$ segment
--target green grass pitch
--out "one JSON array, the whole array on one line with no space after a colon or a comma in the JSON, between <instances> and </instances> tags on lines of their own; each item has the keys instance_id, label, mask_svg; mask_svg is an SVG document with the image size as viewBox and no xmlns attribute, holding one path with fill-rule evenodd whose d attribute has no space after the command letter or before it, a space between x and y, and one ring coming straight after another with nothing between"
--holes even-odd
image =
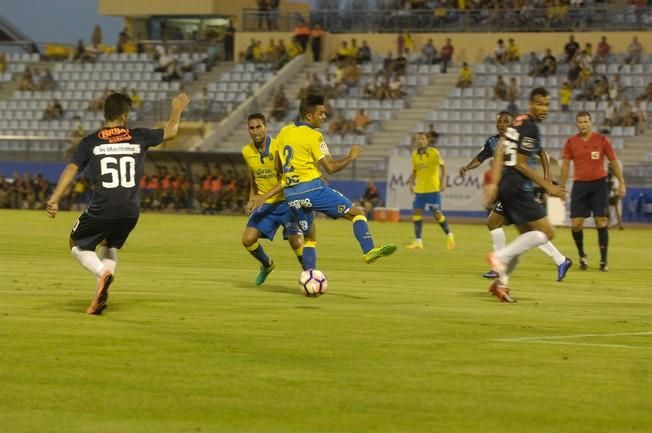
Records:
<instances>
[{"instance_id":1,"label":"green grass pitch","mask_svg":"<svg viewBox=\"0 0 652 433\"><path fill-rule=\"evenodd\" d=\"M330 432L608 433L652 433L652 274L649 255L652 231L644 229L611 230L609 273L599 273L596 233L591 229L584 232L591 268L584 273L573 267L564 283L556 283L553 261L536 250L526 254L510 284L518 304L502 304L487 294L488 281L481 278L491 240L483 225L451 225L459 248L447 251L443 234L436 224L424 225L425 250L412 252L403 248L412 238L412 224L370 223L377 244L391 242L401 245L395 256L365 265L348 221L318 220L318 264L330 280L327 294L317 299L304 297L296 285L300 269L288 244L279 239L263 245L279 266L262 288L252 284L259 267L239 243L245 218L144 214L120 256L108 308L100 317L83 314L93 295L95 280L74 261L67 248L68 233L78 214L64 212L51 221L44 212L0 211L0 433L106 433L229 432L258 433ZM573 259L577 257L568 228L559 228L555 244Z\"/></svg>"}]
</instances>

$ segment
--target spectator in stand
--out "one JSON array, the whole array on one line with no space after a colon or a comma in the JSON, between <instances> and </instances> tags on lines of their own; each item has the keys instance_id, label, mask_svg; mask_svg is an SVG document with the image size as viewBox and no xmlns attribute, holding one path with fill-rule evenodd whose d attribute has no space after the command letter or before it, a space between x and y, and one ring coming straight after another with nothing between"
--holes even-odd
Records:
<instances>
[{"instance_id":1,"label":"spectator in stand","mask_svg":"<svg viewBox=\"0 0 652 433\"><path fill-rule=\"evenodd\" d=\"M344 118L344 117L340 111L336 111L334 116L330 123L329 128L329 134L338 134L343 135L347 134L351 132L353 128L352 122Z\"/></svg>"},{"instance_id":2,"label":"spectator in stand","mask_svg":"<svg viewBox=\"0 0 652 433\"><path fill-rule=\"evenodd\" d=\"M503 75L498 75L496 83L494 87L494 100L498 99L499 100L503 101L507 101L507 93L508 87L502 76Z\"/></svg>"},{"instance_id":3,"label":"spectator in stand","mask_svg":"<svg viewBox=\"0 0 652 433\"><path fill-rule=\"evenodd\" d=\"M119 35L116 47L116 52L121 53L136 53L136 47L132 41L127 28L124 28L119 34Z\"/></svg>"},{"instance_id":4,"label":"spectator in stand","mask_svg":"<svg viewBox=\"0 0 652 433\"><path fill-rule=\"evenodd\" d=\"M363 87L363 97L368 99L377 97L376 96L375 81L375 78L371 78L367 79Z\"/></svg>"},{"instance_id":5,"label":"spectator in stand","mask_svg":"<svg viewBox=\"0 0 652 433\"><path fill-rule=\"evenodd\" d=\"M512 102L517 101L520 95L520 88L518 84L517 80L514 76L510 78L510 83L507 90L507 100Z\"/></svg>"},{"instance_id":6,"label":"spectator in stand","mask_svg":"<svg viewBox=\"0 0 652 433\"><path fill-rule=\"evenodd\" d=\"M50 69L48 68L41 77L39 81L39 85L38 86L40 90L49 91L53 91L56 87L56 83Z\"/></svg>"},{"instance_id":7,"label":"spectator in stand","mask_svg":"<svg viewBox=\"0 0 652 433\"><path fill-rule=\"evenodd\" d=\"M504 43L503 39L498 39L496 47L493 54L493 58L490 59L492 63L499 64L505 64L507 61L507 50Z\"/></svg>"},{"instance_id":8,"label":"spectator in stand","mask_svg":"<svg viewBox=\"0 0 652 433\"><path fill-rule=\"evenodd\" d=\"M4 52L0 52L0 74L5 72L7 63L6 56Z\"/></svg>"},{"instance_id":9,"label":"spectator in stand","mask_svg":"<svg viewBox=\"0 0 652 433\"><path fill-rule=\"evenodd\" d=\"M37 89L34 83L33 79L33 75L31 70L28 66L23 73L17 90L24 91L33 91Z\"/></svg>"},{"instance_id":10,"label":"spectator in stand","mask_svg":"<svg viewBox=\"0 0 652 433\"><path fill-rule=\"evenodd\" d=\"M614 100L617 100L619 96L622 89L622 88L620 80L620 76L616 73L613 80L609 82L608 91L608 97Z\"/></svg>"},{"instance_id":11,"label":"spectator in stand","mask_svg":"<svg viewBox=\"0 0 652 433\"><path fill-rule=\"evenodd\" d=\"M387 55L383 60L383 70L387 72L391 72L392 64L393 66L394 60L393 55L391 51L389 51Z\"/></svg>"},{"instance_id":12,"label":"spectator in stand","mask_svg":"<svg viewBox=\"0 0 652 433\"><path fill-rule=\"evenodd\" d=\"M334 60L335 61L340 63L345 62L351 57L351 49L350 49L347 41L343 41L341 42L341 46L337 51Z\"/></svg>"},{"instance_id":13,"label":"spectator in stand","mask_svg":"<svg viewBox=\"0 0 652 433\"><path fill-rule=\"evenodd\" d=\"M96 43L93 43L89 46L85 47L83 62L96 62L102 55L103 51L100 45Z\"/></svg>"},{"instance_id":14,"label":"spectator in stand","mask_svg":"<svg viewBox=\"0 0 652 433\"><path fill-rule=\"evenodd\" d=\"M403 53L399 53L393 62L391 67L391 71L397 74L405 75L408 63L409 49L405 48Z\"/></svg>"},{"instance_id":15,"label":"spectator in stand","mask_svg":"<svg viewBox=\"0 0 652 433\"><path fill-rule=\"evenodd\" d=\"M434 124L430 123L432 124L429 124L429 128L426 134L428 138L429 144L431 146L436 146L438 142L439 134L434 128Z\"/></svg>"},{"instance_id":16,"label":"spectator in stand","mask_svg":"<svg viewBox=\"0 0 652 433\"><path fill-rule=\"evenodd\" d=\"M368 125L372 123L372 121L365 112L365 109L360 109L356 115L353 119L353 129L356 134L363 135L366 133L366 129Z\"/></svg>"},{"instance_id":17,"label":"spectator in stand","mask_svg":"<svg viewBox=\"0 0 652 433\"><path fill-rule=\"evenodd\" d=\"M642 59L642 54L643 48L635 35L629 45L627 50L628 54L624 61L627 64L640 64Z\"/></svg>"},{"instance_id":18,"label":"spectator in stand","mask_svg":"<svg viewBox=\"0 0 652 433\"><path fill-rule=\"evenodd\" d=\"M446 38L446 42L440 51L441 67L441 72L446 74L448 66L452 61L453 56L454 52L454 48L450 38Z\"/></svg>"},{"instance_id":19,"label":"spectator in stand","mask_svg":"<svg viewBox=\"0 0 652 433\"><path fill-rule=\"evenodd\" d=\"M372 53L370 48L366 40L363 40L362 45L358 51L357 54L357 62L361 64L364 63L370 62L372 59Z\"/></svg>"},{"instance_id":20,"label":"spectator in stand","mask_svg":"<svg viewBox=\"0 0 652 433\"><path fill-rule=\"evenodd\" d=\"M616 118L617 120L617 124L623 126L627 127L632 126L636 123L635 115L633 111L633 107L630 102L628 97L624 97L617 110Z\"/></svg>"},{"instance_id":21,"label":"spectator in stand","mask_svg":"<svg viewBox=\"0 0 652 433\"><path fill-rule=\"evenodd\" d=\"M225 58L226 61L234 61L234 46L236 30L233 24L233 20L229 20L228 26L226 27L223 42L224 46Z\"/></svg>"},{"instance_id":22,"label":"spectator in stand","mask_svg":"<svg viewBox=\"0 0 652 433\"><path fill-rule=\"evenodd\" d=\"M617 118L616 113L617 107L614 103L613 99L609 98L605 107L604 112L604 118L603 125L610 129L617 124Z\"/></svg>"},{"instance_id":23,"label":"spectator in stand","mask_svg":"<svg viewBox=\"0 0 652 433\"><path fill-rule=\"evenodd\" d=\"M301 52L305 52L310 38L311 32L310 28L303 19L294 27L294 39L298 41L298 42L301 47Z\"/></svg>"},{"instance_id":24,"label":"spectator in stand","mask_svg":"<svg viewBox=\"0 0 652 433\"><path fill-rule=\"evenodd\" d=\"M506 61L509 62L516 62L520 61L520 51L513 38L509 38L508 41L508 45L506 51Z\"/></svg>"},{"instance_id":25,"label":"spectator in stand","mask_svg":"<svg viewBox=\"0 0 652 433\"><path fill-rule=\"evenodd\" d=\"M263 55L264 59L264 62L269 63L277 63L279 60L279 48L276 44L274 39L270 38L268 46Z\"/></svg>"},{"instance_id":26,"label":"spectator in stand","mask_svg":"<svg viewBox=\"0 0 652 433\"><path fill-rule=\"evenodd\" d=\"M264 61L264 54L263 50L262 43L260 40L256 40L253 47L251 52L252 56L251 61L255 63L259 63ZM283 41L279 41L279 46L280 44Z\"/></svg>"},{"instance_id":27,"label":"spectator in stand","mask_svg":"<svg viewBox=\"0 0 652 433\"><path fill-rule=\"evenodd\" d=\"M538 75L546 77L556 74L557 68L557 61L555 57L552 53L550 49L546 49L546 55L541 59L541 64Z\"/></svg>"},{"instance_id":28,"label":"spectator in stand","mask_svg":"<svg viewBox=\"0 0 652 433\"><path fill-rule=\"evenodd\" d=\"M348 92L348 89L357 85L361 77L361 69L354 59L350 59L348 65L343 68L342 77L341 81L338 83L341 87L343 85Z\"/></svg>"},{"instance_id":29,"label":"spectator in stand","mask_svg":"<svg viewBox=\"0 0 652 433\"><path fill-rule=\"evenodd\" d=\"M607 78L604 76L600 76L595 79L594 83L593 96L593 100L598 101L606 100L609 96L609 91Z\"/></svg>"},{"instance_id":30,"label":"spectator in stand","mask_svg":"<svg viewBox=\"0 0 652 433\"><path fill-rule=\"evenodd\" d=\"M273 105L271 115L277 122L284 120L287 114L290 104L288 99L285 93L284 85L280 84L277 89L273 98Z\"/></svg>"},{"instance_id":31,"label":"spectator in stand","mask_svg":"<svg viewBox=\"0 0 652 433\"><path fill-rule=\"evenodd\" d=\"M600 41L597 46L596 54L594 60L594 64L607 63L611 50L610 46L607 42L607 38L604 36L602 36Z\"/></svg>"},{"instance_id":32,"label":"spectator in stand","mask_svg":"<svg viewBox=\"0 0 652 433\"><path fill-rule=\"evenodd\" d=\"M271 4L269 0L257 0L258 12L258 26L259 30L263 30L263 23L267 23L267 30L272 30L271 8Z\"/></svg>"},{"instance_id":33,"label":"spectator in stand","mask_svg":"<svg viewBox=\"0 0 652 433\"><path fill-rule=\"evenodd\" d=\"M357 40L354 38L351 39L350 50L350 58L356 59L357 61L358 51L359 53L359 48L357 44Z\"/></svg>"},{"instance_id":34,"label":"spectator in stand","mask_svg":"<svg viewBox=\"0 0 652 433\"><path fill-rule=\"evenodd\" d=\"M404 77L396 73L390 78L388 85L388 95L387 93L388 98L395 99L393 100L401 99L403 95L403 91Z\"/></svg>"},{"instance_id":35,"label":"spectator in stand","mask_svg":"<svg viewBox=\"0 0 652 433\"><path fill-rule=\"evenodd\" d=\"M375 76L375 83L374 87L376 92L375 97L378 99L385 99L389 97L389 72L378 71Z\"/></svg>"},{"instance_id":36,"label":"spectator in stand","mask_svg":"<svg viewBox=\"0 0 652 433\"><path fill-rule=\"evenodd\" d=\"M528 62L529 69L528 74L530 76L537 76L541 67L541 62L537 56L536 52L532 51L531 50L530 57L530 58Z\"/></svg>"},{"instance_id":37,"label":"spectator in stand","mask_svg":"<svg viewBox=\"0 0 652 433\"><path fill-rule=\"evenodd\" d=\"M302 47L299 41L295 39L292 39L288 48L287 49L287 55L288 61L294 58L303 52Z\"/></svg>"},{"instance_id":38,"label":"spectator in stand","mask_svg":"<svg viewBox=\"0 0 652 433\"><path fill-rule=\"evenodd\" d=\"M439 63L440 59L439 59L437 50L433 43L433 39L429 38L423 46L421 50L421 55L420 62L424 64L430 64L430 65Z\"/></svg>"},{"instance_id":39,"label":"spectator in stand","mask_svg":"<svg viewBox=\"0 0 652 433\"><path fill-rule=\"evenodd\" d=\"M92 111L101 111L103 107L104 101L108 95L109 95L113 92L111 90L107 88L100 94L99 94L94 98L90 100L88 105L87 110Z\"/></svg>"},{"instance_id":40,"label":"spectator in stand","mask_svg":"<svg viewBox=\"0 0 652 433\"><path fill-rule=\"evenodd\" d=\"M368 180L366 189L365 190L363 196L360 201L360 205L364 208L366 216L370 217L373 211L373 209L381 204L381 198L379 194L378 190L373 181Z\"/></svg>"},{"instance_id":41,"label":"spectator in stand","mask_svg":"<svg viewBox=\"0 0 652 433\"><path fill-rule=\"evenodd\" d=\"M406 33L402 32L397 35L396 42L397 48L397 52L399 55L403 53L403 51L405 48L405 34Z\"/></svg>"},{"instance_id":42,"label":"spectator in stand","mask_svg":"<svg viewBox=\"0 0 652 433\"><path fill-rule=\"evenodd\" d=\"M580 47L578 43L574 40L574 35L570 35L569 40L565 45L564 47L565 59L565 63L569 63L574 57L578 51Z\"/></svg>"},{"instance_id":43,"label":"spectator in stand","mask_svg":"<svg viewBox=\"0 0 652 433\"><path fill-rule=\"evenodd\" d=\"M458 77L458 80L455 87L462 88L466 88L470 87L473 83L473 73L466 62L463 62L462 68Z\"/></svg>"},{"instance_id":44,"label":"spectator in stand","mask_svg":"<svg viewBox=\"0 0 652 433\"><path fill-rule=\"evenodd\" d=\"M585 56L588 56L589 60L593 54L593 48L591 43L590 42L586 42L588 43L585 43L585 46L583 50Z\"/></svg>"},{"instance_id":45,"label":"spectator in stand","mask_svg":"<svg viewBox=\"0 0 652 433\"><path fill-rule=\"evenodd\" d=\"M572 96L572 90L568 82L569 81L565 81L560 89L559 94L559 99L561 107L561 112L568 112Z\"/></svg>"},{"instance_id":46,"label":"spectator in stand","mask_svg":"<svg viewBox=\"0 0 652 433\"><path fill-rule=\"evenodd\" d=\"M311 31L311 49L313 56L313 62L321 62L321 57L322 43L324 35L324 31L319 24L315 24L313 29Z\"/></svg>"},{"instance_id":47,"label":"spectator in stand","mask_svg":"<svg viewBox=\"0 0 652 433\"><path fill-rule=\"evenodd\" d=\"M51 103L45 110L43 116L43 120L60 120L63 118L64 112L63 108L58 99L54 99Z\"/></svg>"},{"instance_id":48,"label":"spectator in stand","mask_svg":"<svg viewBox=\"0 0 652 433\"><path fill-rule=\"evenodd\" d=\"M288 50L283 39L279 39L278 46L278 60L276 66L275 64L275 69L280 69L288 60Z\"/></svg>"},{"instance_id":49,"label":"spectator in stand","mask_svg":"<svg viewBox=\"0 0 652 433\"><path fill-rule=\"evenodd\" d=\"M643 98L640 97L636 99L634 111L636 118L636 130L637 134L643 134L646 132L647 124L647 104Z\"/></svg>"},{"instance_id":50,"label":"spectator in stand","mask_svg":"<svg viewBox=\"0 0 652 433\"><path fill-rule=\"evenodd\" d=\"M563 3L559 0L555 0L549 4L547 12L550 27L559 27L564 26L567 20L568 16L568 4Z\"/></svg>"}]
</instances>

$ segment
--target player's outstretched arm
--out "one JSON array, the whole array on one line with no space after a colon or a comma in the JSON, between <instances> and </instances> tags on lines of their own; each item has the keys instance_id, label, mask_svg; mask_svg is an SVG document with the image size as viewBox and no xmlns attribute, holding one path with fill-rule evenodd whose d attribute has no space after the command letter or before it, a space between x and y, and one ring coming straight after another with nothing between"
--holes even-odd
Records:
<instances>
[{"instance_id":1,"label":"player's outstretched arm","mask_svg":"<svg viewBox=\"0 0 652 433\"><path fill-rule=\"evenodd\" d=\"M481 163L476 156L470 162L463 166L459 169L459 174L460 176L464 176L467 172L476 168L481 165Z\"/></svg>"},{"instance_id":2,"label":"player's outstretched arm","mask_svg":"<svg viewBox=\"0 0 652 433\"><path fill-rule=\"evenodd\" d=\"M568 180L570 164L570 161L566 159L563 159L560 172L560 185L565 187Z\"/></svg>"},{"instance_id":3,"label":"player's outstretched arm","mask_svg":"<svg viewBox=\"0 0 652 433\"><path fill-rule=\"evenodd\" d=\"M170 117L167 123L164 128L164 141L169 140L177 136L180 120L181 114L185 109L188 105L190 100L188 96L184 93L177 95L171 102L172 108Z\"/></svg>"},{"instance_id":4,"label":"player's outstretched arm","mask_svg":"<svg viewBox=\"0 0 652 433\"><path fill-rule=\"evenodd\" d=\"M69 163L62 172L52 195L46 204L46 209L49 217L54 218L59 210L58 203L63 195L70 185L78 170L78 166L72 163Z\"/></svg>"},{"instance_id":5,"label":"player's outstretched arm","mask_svg":"<svg viewBox=\"0 0 652 433\"><path fill-rule=\"evenodd\" d=\"M440 187L439 191L442 192L446 189L446 169L444 164L442 163L440 166L439 174L440 178Z\"/></svg>"},{"instance_id":6,"label":"player's outstretched arm","mask_svg":"<svg viewBox=\"0 0 652 433\"><path fill-rule=\"evenodd\" d=\"M320 166L329 174L333 174L338 172L345 168L359 156L362 152L362 147L358 145L354 145L350 150L347 156L341 159L337 160L333 159L332 156L328 155L325 156L319 160Z\"/></svg>"},{"instance_id":7,"label":"player's outstretched arm","mask_svg":"<svg viewBox=\"0 0 652 433\"><path fill-rule=\"evenodd\" d=\"M495 202L498 196L498 186L502 177L504 160L504 147L502 139L497 145L491 167L491 182L485 186L484 195L484 206L487 208L491 208Z\"/></svg>"}]
</instances>

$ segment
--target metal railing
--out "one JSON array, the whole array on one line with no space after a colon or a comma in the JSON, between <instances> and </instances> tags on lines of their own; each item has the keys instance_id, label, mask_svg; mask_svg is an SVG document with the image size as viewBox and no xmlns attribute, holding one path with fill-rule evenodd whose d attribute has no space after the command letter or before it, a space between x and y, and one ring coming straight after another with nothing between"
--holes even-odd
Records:
<instances>
[{"instance_id":1,"label":"metal railing","mask_svg":"<svg viewBox=\"0 0 652 433\"><path fill-rule=\"evenodd\" d=\"M312 25L319 24L329 32L394 32L406 30L417 32L476 32L499 31L522 31L533 32L597 30L649 30L652 26L652 7L638 8L632 6L596 4L592 6L555 8L485 9L406 10L378 9L368 10L360 9L313 10L308 14L269 12L263 12L253 9L243 9L243 27L245 31L292 31L297 23L304 20Z\"/></svg>"}]
</instances>

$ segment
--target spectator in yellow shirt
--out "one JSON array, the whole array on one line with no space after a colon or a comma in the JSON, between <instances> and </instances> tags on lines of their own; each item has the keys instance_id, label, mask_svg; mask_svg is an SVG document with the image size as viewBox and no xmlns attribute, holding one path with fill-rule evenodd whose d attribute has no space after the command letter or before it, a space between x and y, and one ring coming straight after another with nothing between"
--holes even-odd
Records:
<instances>
[{"instance_id":1,"label":"spectator in yellow shirt","mask_svg":"<svg viewBox=\"0 0 652 433\"><path fill-rule=\"evenodd\" d=\"M471 86L473 81L473 73L465 61L459 75L458 81L456 85L459 88L467 88Z\"/></svg>"},{"instance_id":2,"label":"spectator in yellow shirt","mask_svg":"<svg viewBox=\"0 0 652 433\"><path fill-rule=\"evenodd\" d=\"M520 60L520 51L513 38L509 38L508 41L508 45L506 54L508 63L509 62L515 62Z\"/></svg>"},{"instance_id":3,"label":"spectator in yellow shirt","mask_svg":"<svg viewBox=\"0 0 652 433\"><path fill-rule=\"evenodd\" d=\"M562 112L569 112L569 107L571 100L572 94L572 90L568 82L565 81L559 92L559 98Z\"/></svg>"}]
</instances>

